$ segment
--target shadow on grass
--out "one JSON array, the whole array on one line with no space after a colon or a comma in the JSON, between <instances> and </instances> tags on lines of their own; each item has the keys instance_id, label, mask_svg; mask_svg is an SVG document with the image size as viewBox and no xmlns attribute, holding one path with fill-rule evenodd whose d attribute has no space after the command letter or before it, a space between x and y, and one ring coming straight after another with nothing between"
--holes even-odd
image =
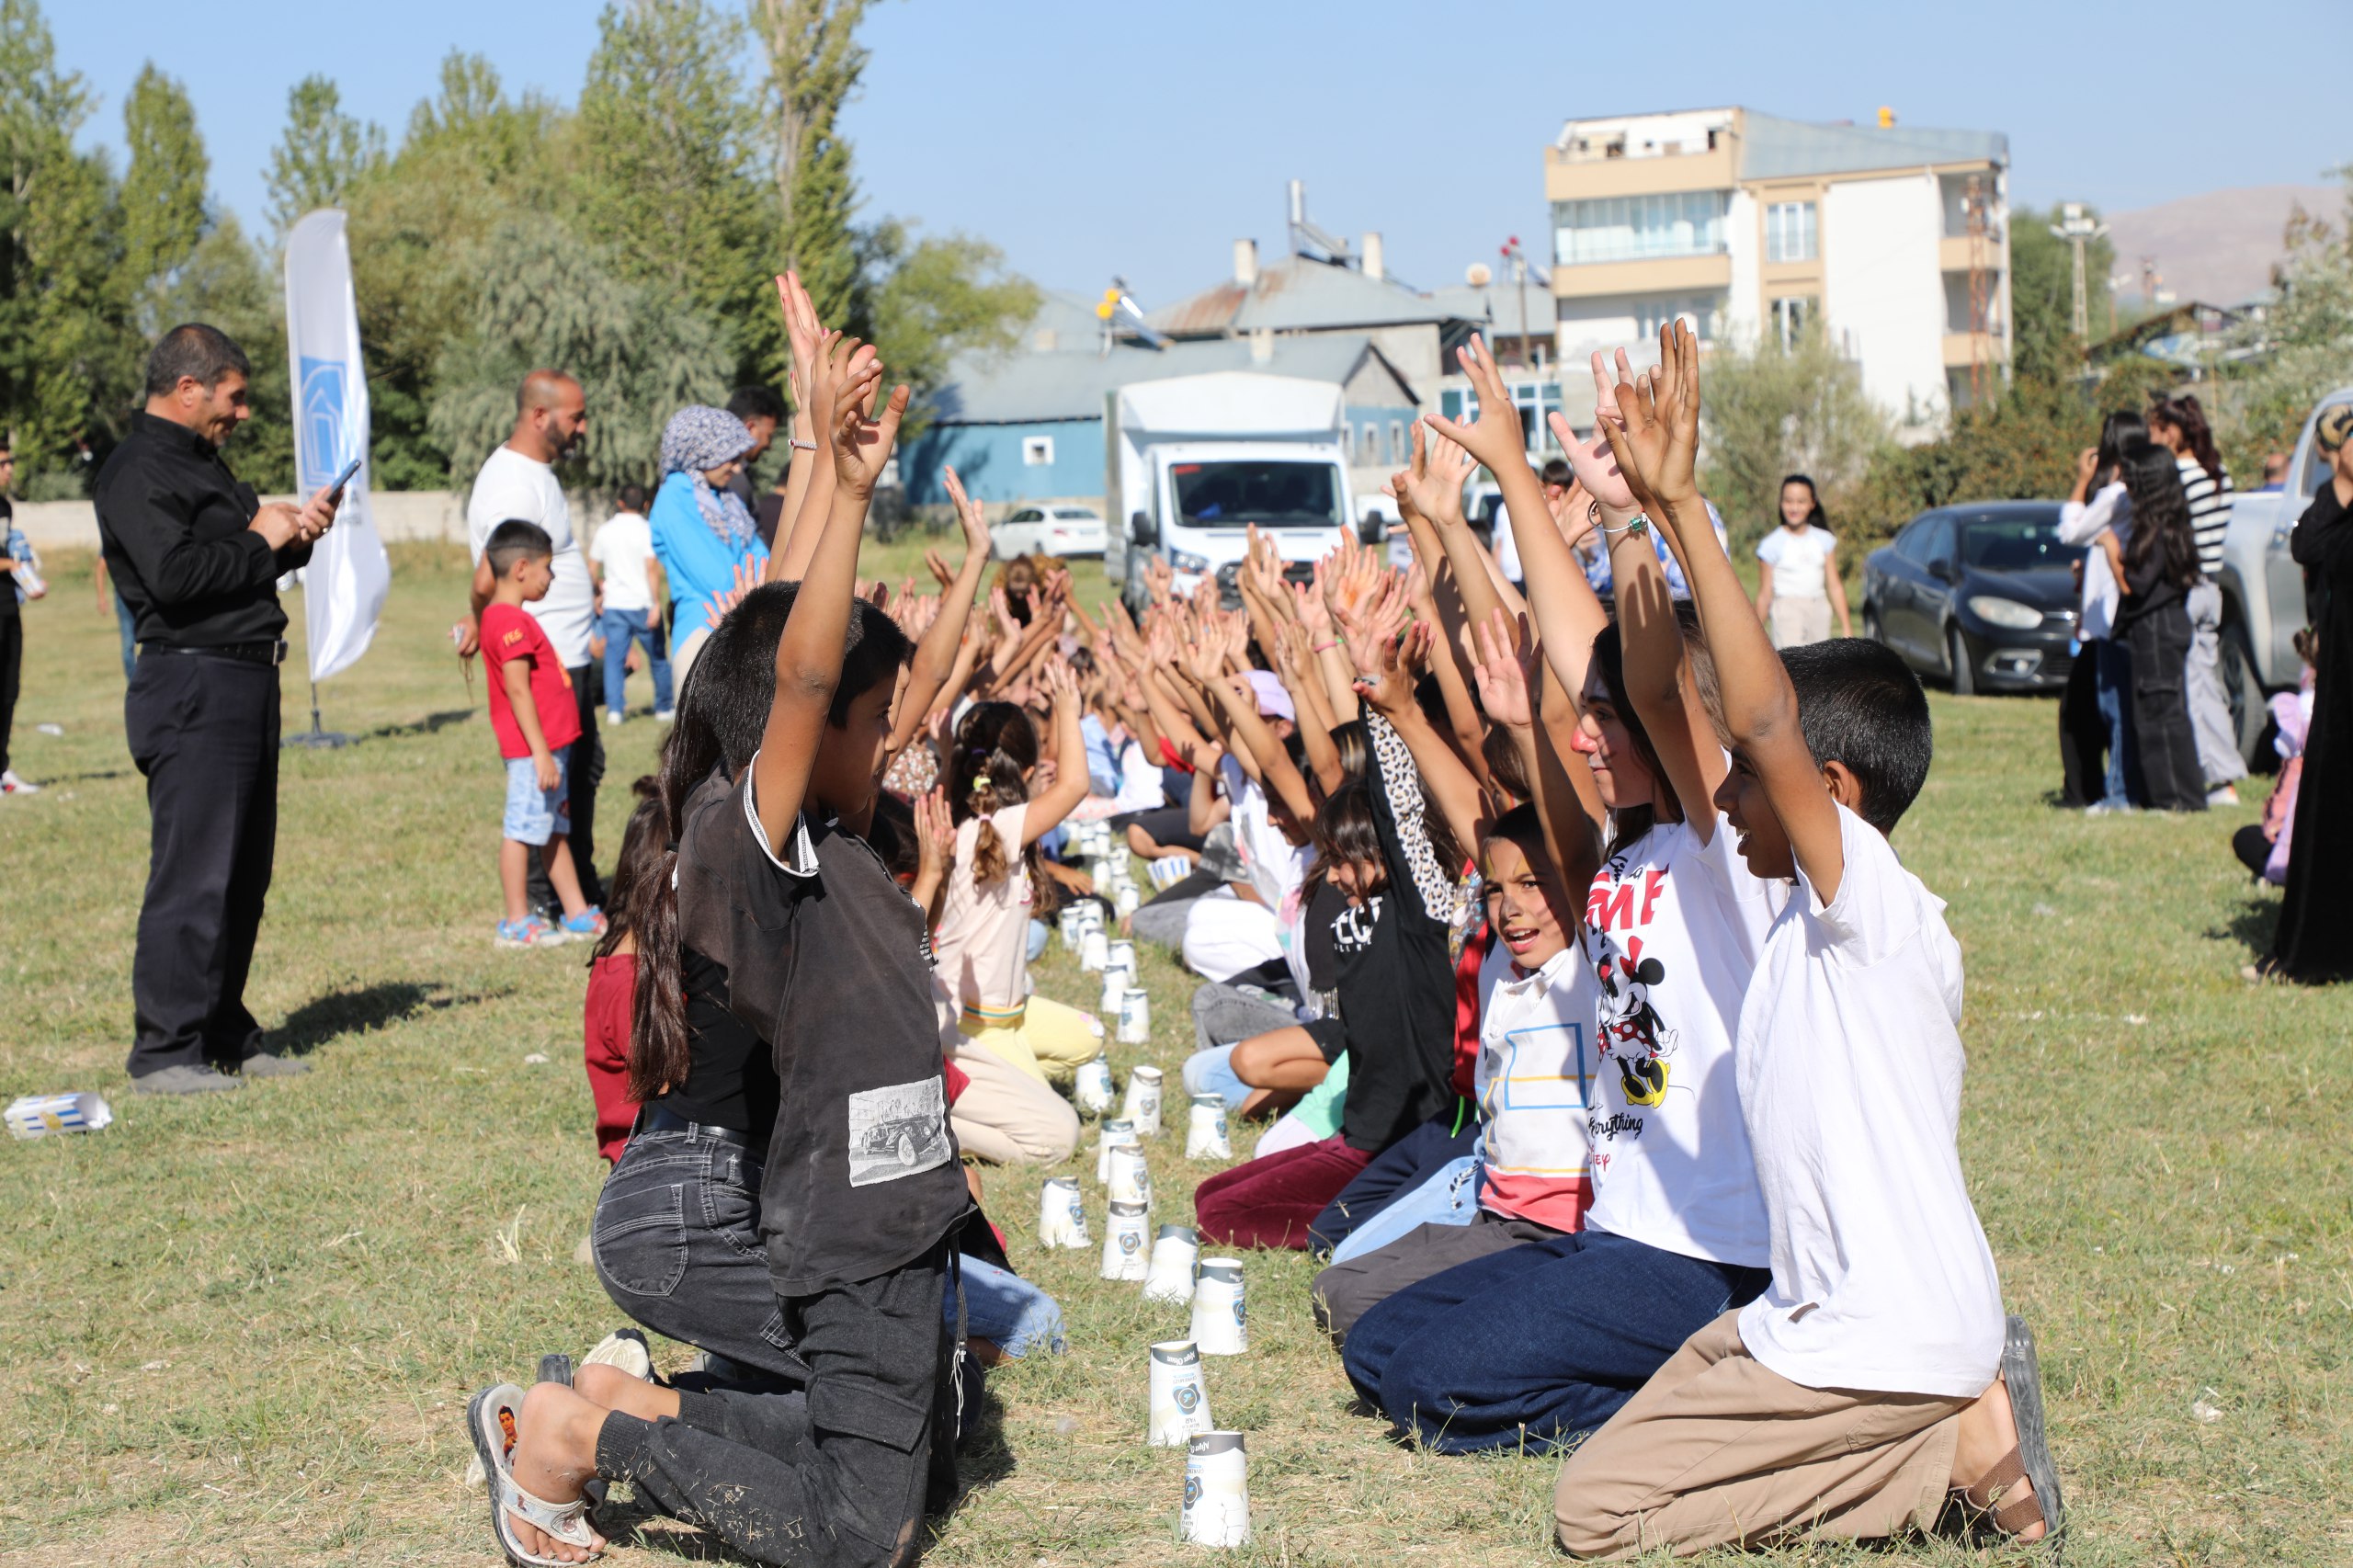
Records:
<instances>
[{"instance_id":1,"label":"shadow on grass","mask_svg":"<svg viewBox=\"0 0 2353 1568\"><path fill-rule=\"evenodd\" d=\"M365 733L358 738L365 741L407 738L434 733L451 725L466 722L475 717L475 710L469 709L436 711L420 720L404 723L384 725Z\"/></svg>"},{"instance_id":2,"label":"shadow on grass","mask_svg":"<svg viewBox=\"0 0 2353 1568\"><path fill-rule=\"evenodd\" d=\"M417 1016L480 999L472 995L446 995L441 984L395 982L333 992L306 1003L290 1012L281 1026L268 1032L272 1047L284 1055L306 1055L327 1041L349 1034L362 1033Z\"/></svg>"},{"instance_id":3,"label":"shadow on grass","mask_svg":"<svg viewBox=\"0 0 2353 1568\"><path fill-rule=\"evenodd\" d=\"M2205 934L2210 940L2237 942L2245 948L2250 957L2259 957L2272 950L2280 907L2278 897L2251 896L2244 899L2236 912L2232 915L2226 926L2210 928Z\"/></svg>"}]
</instances>

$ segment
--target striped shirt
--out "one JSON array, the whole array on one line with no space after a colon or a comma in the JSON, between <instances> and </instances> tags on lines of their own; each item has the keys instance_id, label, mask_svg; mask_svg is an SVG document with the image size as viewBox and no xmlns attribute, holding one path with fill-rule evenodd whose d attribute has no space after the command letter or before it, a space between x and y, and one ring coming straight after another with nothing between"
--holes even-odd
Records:
<instances>
[{"instance_id":1,"label":"striped shirt","mask_svg":"<svg viewBox=\"0 0 2353 1568\"><path fill-rule=\"evenodd\" d=\"M2201 574L2210 581L2217 579L2222 563L2224 541L2234 503L2234 486L2226 471L2222 472L2219 484L2194 456L2183 455L2177 460Z\"/></svg>"}]
</instances>

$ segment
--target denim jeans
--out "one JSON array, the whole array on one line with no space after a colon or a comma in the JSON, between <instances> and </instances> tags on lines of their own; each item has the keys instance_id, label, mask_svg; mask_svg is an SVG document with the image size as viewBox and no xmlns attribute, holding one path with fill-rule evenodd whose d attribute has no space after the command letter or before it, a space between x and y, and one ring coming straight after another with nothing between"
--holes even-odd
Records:
<instances>
[{"instance_id":1,"label":"denim jeans","mask_svg":"<svg viewBox=\"0 0 2353 1568\"><path fill-rule=\"evenodd\" d=\"M1351 1240L1355 1230L1385 1214L1388 1207L1420 1188L1434 1173L1478 1152L1481 1123L1475 1116L1449 1114L1416 1126L1378 1155L1331 1202L1314 1222L1315 1250L1330 1251ZM1465 1207L1475 1202L1475 1187L1461 1198ZM1425 1213L1417 1223L1441 1218L1438 1212ZM1411 1226L1388 1233L1393 1238Z\"/></svg>"},{"instance_id":2,"label":"denim jeans","mask_svg":"<svg viewBox=\"0 0 2353 1568\"><path fill-rule=\"evenodd\" d=\"M121 663L127 683L134 671L136 659L135 617L119 592L113 595L119 628Z\"/></svg>"},{"instance_id":3,"label":"denim jeans","mask_svg":"<svg viewBox=\"0 0 2353 1568\"><path fill-rule=\"evenodd\" d=\"M706 1127L682 1131L642 1129L632 1135L603 1187L592 1223L591 1243L597 1274L615 1304L644 1327L792 1386L806 1383L809 1369L797 1352L772 1284L758 1223L763 1154Z\"/></svg>"},{"instance_id":4,"label":"denim jeans","mask_svg":"<svg viewBox=\"0 0 2353 1568\"><path fill-rule=\"evenodd\" d=\"M597 1447L597 1473L629 1482L665 1514L701 1524L756 1562L811 1568L870 1568L913 1561L927 1494L943 1507L954 1496L953 1427L959 1398L952 1370L953 1332L943 1328L938 1309L949 1271L947 1242L883 1276L785 1301L809 1368L805 1392L682 1393L680 1415L649 1422L616 1411L605 1418Z\"/></svg>"},{"instance_id":5,"label":"denim jeans","mask_svg":"<svg viewBox=\"0 0 2353 1568\"><path fill-rule=\"evenodd\" d=\"M1406 1189L1350 1229L1331 1252L1334 1264L1344 1263L1382 1247L1426 1224L1465 1226L1478 1214L1479 1163L1475 1154L1453 1158L1438 1167L1418 1185Z\"/></svg>"},{"instance_id":6,"label":"denim jeans","mask_svg":"<svg viewBox=\"0 0 2353 1568\"><path fill-rule=\"evenodd\" d=\"M2129 646L2121 638L2102 638L2090 643L2096 661L2098 710L2109 730L2104 799L2120 804L2135 795L2134 739L2131 722L2131 660Z\"/></svg>"},{"instance_id":7,"label":"denim jeans","mask_svg":"<svg viewBox=\"0 0 2353 1568\"><path fill-rule=\"evenodd\" d=\"M1449 1453L1555 1447L1600 1427L1699 1327L1756 1296L1770 1279L1767 1268L1717 1265L1590 1228L1465 1263L1391 1295L1357 1320L1343 1352L1343 1367L1360 1395L1426 1447Z\"/></svg>"},{"instance_id":8,"label":"denim jeans","mask_svg":"<svg viewBox=\"0 0 2353 1568\"><path fill-rule=\"evenodd\" d=\"M1036 1350L1057 1355L1064 1351L1066 1341L1063 1313L1054 1300L1037 1286L983 1259L967 1256L961 1260L968 1337L990 1340L1008 1358L1019 1358ZM956 1313L953 1294L943 1297L943 1314L951 1329Z\"/></svg>"},{"instance_id":9,"label":"denim jeans","mask_svg":"<svg viewBox=\"0 0 2353 1568\"><path fill-rule=\"evenodd\" d=\"M605 642L603 670L604 701L608 713L618 715L625 711L626 658L632 638L646 650L654 689L654 707L656 713L667 713L673 709L673 681L665 632L651 610L628 610L607 608L602 613L599 629Z\"/></svg>"}]
</instances>

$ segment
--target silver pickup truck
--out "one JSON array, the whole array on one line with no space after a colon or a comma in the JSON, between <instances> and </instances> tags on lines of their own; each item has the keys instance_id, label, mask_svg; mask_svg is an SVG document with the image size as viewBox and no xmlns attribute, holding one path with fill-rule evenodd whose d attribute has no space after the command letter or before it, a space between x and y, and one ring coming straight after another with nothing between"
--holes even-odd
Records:
<instances>
[{"instance_id":1,"label":"silver pickup truck","mask_svg":"<svg viewBox=\"0 0 2353 1568\"><path fill-rule=\"evenodd\" d=\"M2320 414L2332 406L2353 403L2353 386L2333 392L2317 403L2302 428L2281 491L2240 492L2235 500L2225 540L2220 583L2223 597L2221 656L2222 673L2243 752L2252 764L2268 720L2264 699L2268 692L2294 687L2301 676L2301 664L2291 640L2307 624L2303 571L2290 557L2289 542L2297 521L2330 474L2328 461L2313 446L2313 429Z\"/></svg>"}]
</instances>

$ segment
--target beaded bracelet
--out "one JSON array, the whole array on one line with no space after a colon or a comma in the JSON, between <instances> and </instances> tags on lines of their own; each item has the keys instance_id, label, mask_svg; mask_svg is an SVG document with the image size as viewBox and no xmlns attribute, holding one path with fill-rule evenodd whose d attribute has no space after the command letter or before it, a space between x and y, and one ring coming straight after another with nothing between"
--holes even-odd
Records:
<instances>
[{"instance_id":1,"label":"beaded bracelet","mask_svg":"<svg viewBox=\"0 0 2353 1568\"><path fill-rule=\"evenodd\" d=\"M1596 526L1604 535L1629 534L1638 538L1643 536L1647 532L1649 525L1645 515L1638 513L1630 522L1615 529L1597 522Z\"/></svg>"}]
</instances>

